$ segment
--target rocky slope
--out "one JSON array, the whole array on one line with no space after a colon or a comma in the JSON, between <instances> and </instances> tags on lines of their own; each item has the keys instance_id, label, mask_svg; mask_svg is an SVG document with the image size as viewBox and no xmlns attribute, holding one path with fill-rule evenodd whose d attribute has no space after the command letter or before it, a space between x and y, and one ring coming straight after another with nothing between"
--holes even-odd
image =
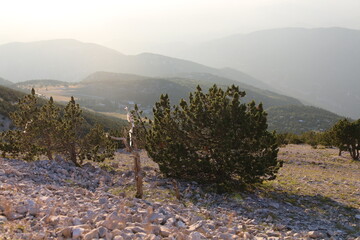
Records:
<instances>
[{"instance_id":1,"label":"rocky slope","mask_svg":"<svg viewBox=\"0 0 360 240\"><path fill-rule=\"evenodd\" d=\"M280 172L277 180L250 192L233 194L214 194L205 187L192 182L180 182L181 201L176 199L172 179L162 178L155 163L148 158L145 153L140 153L144 171L144 199L133 198L135 189L131 155L119 152L114 160L98 165L85 164L84 168L78 168L58 157L55 161L42 160L30 163L11 159L0 159L0 238L5 239L177 239L336 239L360 239L359 225L360 219L359 202L352 205L345 201L332 199L325 201L318 188L318 196L304 191L314 183L309 175L306 179L295 176L293 182L302 181L304 190L300 190L296 193L291 192L291 187L299 188L295 183L291 185L283 183L296 167L310 168L304 154L314 154L320 164L313 166L333 168L341 174L345 171L352 170L348 183L355 187L353 194L359 194L360 182L351 175L359 174L359 164L351 162L347 157L336 157L336 150L313 150L308 147L291 146L281 150L279 157L285 160L285 166ZM328 159L345 160L342 164L326 164ZM323 184L320 179L318 185Z\"/></svg>"}]
</instances>

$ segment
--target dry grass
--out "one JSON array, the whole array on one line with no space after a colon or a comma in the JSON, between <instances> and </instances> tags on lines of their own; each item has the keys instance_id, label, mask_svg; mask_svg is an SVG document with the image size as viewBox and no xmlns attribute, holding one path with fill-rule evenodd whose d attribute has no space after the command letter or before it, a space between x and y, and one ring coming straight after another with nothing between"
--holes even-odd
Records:
<instances>
[{"instance_id":1,"label":"dry grass","mask_svg":"<svg viewBox=\"0 0 360 240\"><path fill-rule=\"evenodd\" d=\"M360 162L352 161L348 153L344 153L339 158L337 149L314 149L306 145L290 145L285 148L280 149L279 158L284 161L284 166L280 171L277 179L269 184L280 190L299 195L321 196L351 207L360 209L360 183L359 179L360 173Z\"/></svg>"},{"instance_id":2,"label":"dry grass","mask_svg":"<svg viewBox=\"0 0 360 240\"><path fill-rule=\"evenodd\" d=\"M127 120L127 116L128 115L114 112L100 112L103 114L108 116L115 117L120 119Z\"/></svg>"},{"instance_id":3,"label":"dry grass","mask_svg":"<svg viewBox=\"0 0 360 240\"><path fill-rule=\"evenodd\" d=\"M68 90L64 90L64 88L70 89L74 89L79 88L79 85L71 85L67 86L61 86L63 87L55 86L50 86L46 87L38 88L35 89L37 93L41 94L47 97L48 98L52 96L55 101L62 102L67 102L70 100L71 96L68 95ZM77 98L74 99L77 100Z\"/></svg>"}]
</instances>

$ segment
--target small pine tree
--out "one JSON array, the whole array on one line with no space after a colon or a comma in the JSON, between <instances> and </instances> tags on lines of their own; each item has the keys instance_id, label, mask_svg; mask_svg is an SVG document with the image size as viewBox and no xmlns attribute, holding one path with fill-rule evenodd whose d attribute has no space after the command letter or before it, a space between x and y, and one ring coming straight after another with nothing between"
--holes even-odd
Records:
<instances>
[{"instance_id":1,"label":"small pine tree","mask_svg":"<svg viewBox=\"0 0 360 240\"><path fill-rule=\"evenodd\" d=\"M97 162L103 162L107 158L113 158L116 149L116 145L114 141L107 137L102 126L98 124L96 124L85 137L81 140L82 142L80 151L79 156L81 162L86 159L91 160Z\"/></svg>"},{"instance_id":2,"label":"small pine tree","mask_svg":"<svg viewBox=\"0 0 360 240\"><path fill-rule=\"evenodd\" d=\"M55 105L52 97L50 97L49 101L44 105L40 108L37 121L36 120L37 128L37 144L43 147L46 155L51 161L53 158L53 152L55 152L57 148L57 139L60 133L59 130L60 108Z\"/></svg>"},{"instance_id":3,"label":"small pine tree","mask_svg":"<svg viewBox=\"0 0 360 240\"><path fill-rule=\"evenodd\" d=\"M74 97L70 97L72 98L64 109L64 114L60 120L60 124L59 128L62 134L58 138L58 148L59 152L64 154L68 159L72 161L75 165L80 166L77 160L79 152L78 151L80 144L79 138L82 132L81 128L84 122L84 118L81 115L82 111L79 105L75 103Z\"/></svg>"},{"instance_id":4,"label":"small pine tree","mask_svg":"<svg viewBox=\"0 0 360 240\"><path fill-rule=\"evenodd\" d=\"M37 121L38 120L39 108L36 97L34 88L32 89L30 94L19 100L18 105L18 111L10 114L11 118L16 130L12 130L7 132L3 134L3 140L1 146L4 155L8 150L12 156L23 155L24 159L29 161L34 160L35 157L42 154L45 150L37 144L36 140L38 136L37 132L38 128Z\"/></svg>"},{"instance_id":5,"label":"small pine tree","mask_svg":"<svg viewBox=\"0 0 360 240\"><path fill-rule=\"evenodd\" d=\"M85 136L84 125L85 121L81 115L82 111L72 96L68 104L61 113L60 109L55 104L52 97L44 106L38 106L37 99L33 88L31 94L24 97L23 99L19 100L18 111L14 112L11 116L16 129L1 133L0 149L4 157L8 153L13 157L22 156L24 160L31 160L44 154L51 160L54 153L63 154L76 165L80 166L83 160L87 159L95 161L102 161L107 157L112 157L115 149L113 143L105 137L105 132L99 125L94 128Z\"/></svg>"},{"instance_id":6,"label":"small pine tree","mask_svg":"<svg viewBox=\"0 0 360 240\"><path fill-rule=\"evenodd\" d=\"M266 115L260 103L257 107L253 101L247 105L240 103L240 99L245 96L245 92L239 91L239 87L231 86L225 92L215 85L205 94L198 85L196 92L190 94L188 103L183 99L178 106L171 107L168 95L162 95L153 110L154 120L149 122L150 127L146 135L146 149L155 162L159 164L160 169L166 176L218 184L218 186L236 186L261 182L266 179L273 179L281 166L281 162L277 160L278 149L274 134L267 132Z\"/></svg>"},{"instance_id":7,"label":"small pine tree","mask_svg":"<svg viewBox=\"0 0 360 240\"><path fill-rule=\"evenodd\" d=\"M360 119L356 121L352 122L351 122L347 119L342 119L335 124L329 132L329 135L332 136L333 141L333 145L337 146L339 149L339 155L341 155L341 152L347 150L350 154L353 160L359 160L360 140Z\"/></svg>"}]
</instances>

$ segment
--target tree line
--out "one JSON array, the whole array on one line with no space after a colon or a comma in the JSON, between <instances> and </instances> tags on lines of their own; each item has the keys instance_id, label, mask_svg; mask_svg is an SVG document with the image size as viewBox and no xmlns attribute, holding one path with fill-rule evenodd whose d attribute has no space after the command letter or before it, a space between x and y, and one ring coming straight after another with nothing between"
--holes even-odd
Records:
<instances>
[{"instance_id":1,"label":"tree line","mask_svg":"<svg viewBox=\"0 0 360 240\"><path fill-rule=\"evenodd\" d=\"M18 101L18 110L9 115L15 128L11 130L1 133L1 140L0 147L3 157L9 154L12 158L21 156L24 160L33 160L45 154L51 161L55 154L60 154L78 166L80 166L85 159L96 161L102 161L106 158L110 158L114 155L115 147L114 143L106 137L103 127L100 125L96 125L88 131L85 128L86 122L82 116L82 111L79 105L75 101L73 97L63 109L56 105L51 96L46 104L40 105L33 88L31 94L27 95Z\"/></svg>"},{"instance_id":2,"label":"tree line","mask_svg":"<svg viewBox=\"0 0 360 240\"><path fill-rule=\"evenodd\" d=\"M277 134L277 142L279 145L290 144L308 144L315 148L320 145L327 147L337 147L339 150L339 157L343 151L348 151L353 160L359 160L360 142L360 119L353 121L345 118L340 120L332 126L329 130L322 132L317 132L311 131L300 134L286 133Z\"/></svg>"}]
</instances>

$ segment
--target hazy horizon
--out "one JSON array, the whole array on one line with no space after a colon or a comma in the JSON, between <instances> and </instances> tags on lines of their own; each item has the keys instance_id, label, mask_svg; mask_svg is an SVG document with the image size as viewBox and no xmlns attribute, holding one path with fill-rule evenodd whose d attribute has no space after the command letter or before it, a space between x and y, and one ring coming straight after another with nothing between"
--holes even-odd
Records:
<instances>
[{"instance_id":1,"label":"hazy horizon","mask_svg":"<svg viewBox=\"0 0 360 240\"><path fill-rule=\"evenodd\" d=\"M156 49L160 46L169 44L173 47L175 42L180 45L189 44L230 36L236 34L244 34L266 29L294 27L310 28L331 27L341 27L360 30L360 1L352 0L339 1L331 0L320 0L316 1L308 0L301 1L289 0L263 0L241 1L232 0L226 1L215 0L179 1L166 1L162 0L148 1L143 0L131 1L119 1L111 0L104 2L78 0L76 2L68 0L57 2L52 2L43 0L27 1L14 0L3 3L0 12L0 44L17 41L22 42L56 39L74 39L84 42L91 42L113 48L125 54L135 54Z\"/></svg>"}]
</instances>

